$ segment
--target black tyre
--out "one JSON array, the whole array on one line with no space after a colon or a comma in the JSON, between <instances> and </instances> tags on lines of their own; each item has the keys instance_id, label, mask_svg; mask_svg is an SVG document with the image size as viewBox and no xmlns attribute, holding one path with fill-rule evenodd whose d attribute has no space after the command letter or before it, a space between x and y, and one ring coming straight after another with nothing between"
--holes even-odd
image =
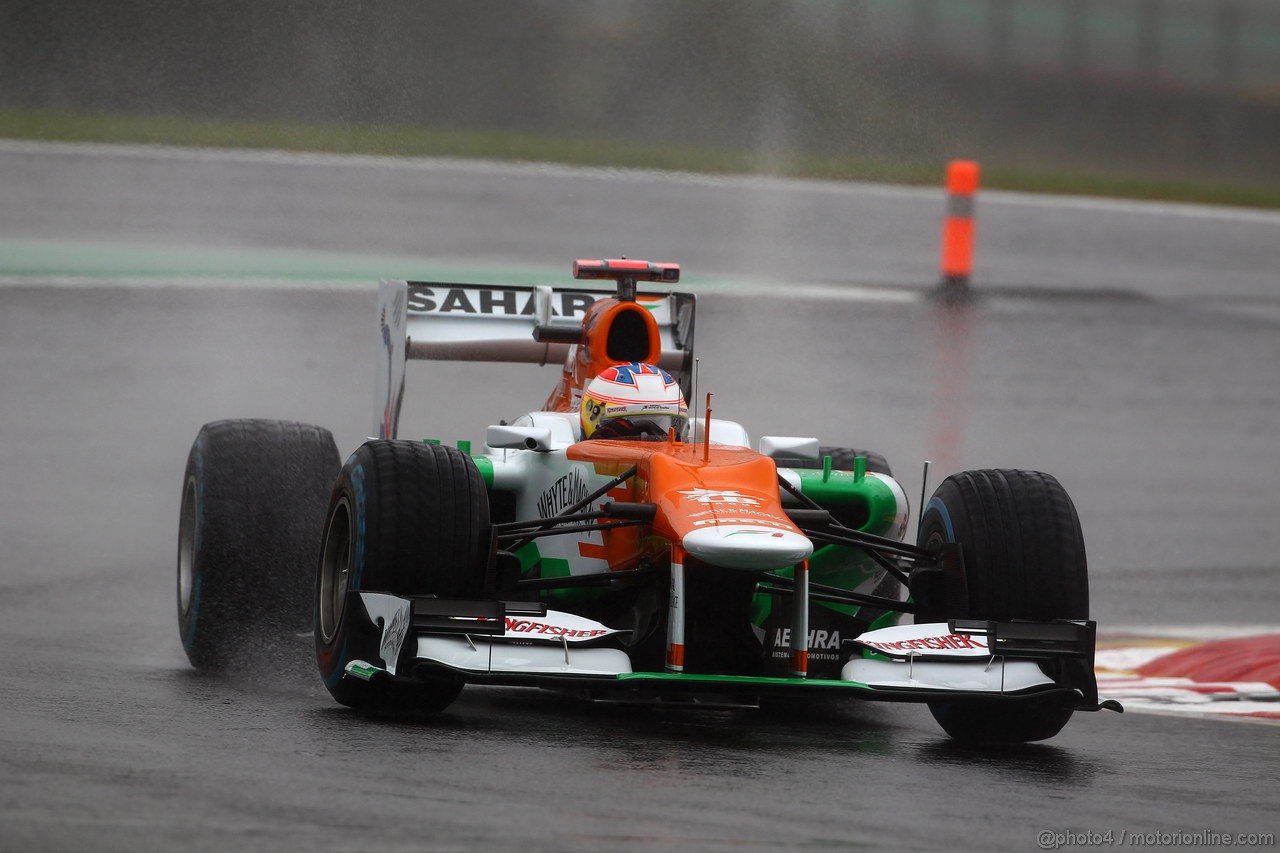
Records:
<instances>
[{"instance_id":1,"label":"black tyre","mask_svg":"<svg viewBox=\"0 0 1280 853\"><path fill-rule=\"evenodd\" d=\"M779 463L792 468L822 468L822 457L831 456L834 470L853 471L855 467L855 459L861 455L867 458L867 472L893 476L889 464L885 456L876 452L850 448L831 446L820 446L818 460L802 459Z\"/></svg>"},{"instance_id":2,"label":"black tyre","mask_svg":"<svg viewBox=\"0 0 1280 853\"><path fill-rule=\"evenodd\" d=\"M442 675L416 684L382 679L367 682L344 673L353 659L380 664L381 628L367 623L357 591L470 599L482 597L491 560L491 527L486 488L478 469L465 453L450 447L405 441L369 441L351 455L344 465L330 500L315 588L315 632L317 663L327 688L339 703L358 708L435 711L446 707L461 691L462 680Z\"/></svg>"},{"instance_id":3,"label":"black tyre","mask_svg":"<svg viewBox=\"0 0 1280 853\"><path fill-rule=\"evenodd\" d=\"M271 420L226 420L206 424L199 432L188 456L182 496L177 567L177 605L180 636L189 660L197 669L214 670L257 662L297 643L297 635L309 631L311 589L328 499L340 467L340 457L330 431L313 425Z\"/></svg>"},{"instance_id":4,"label":"black tyre","mask_svg":"<svg viewBox=\"0 0 1280 853\"><path fill-rule=\"evenodd\" d=\"M1054 477L1039 472L1010 470L980 470L960 473L944 479L924 509L918 542L927 549L943 542L959 542L963 556L968 612L947 615L996 620L1088 619L1089 603L1086 554L1079 521L1070 497ZM974 741L1026 742L1046 739L1058 733L1072 715L1073 706L1056 697L1015 701L930 702L929 707L935 718L953 738Z\"/></svg>"}]
</instances>

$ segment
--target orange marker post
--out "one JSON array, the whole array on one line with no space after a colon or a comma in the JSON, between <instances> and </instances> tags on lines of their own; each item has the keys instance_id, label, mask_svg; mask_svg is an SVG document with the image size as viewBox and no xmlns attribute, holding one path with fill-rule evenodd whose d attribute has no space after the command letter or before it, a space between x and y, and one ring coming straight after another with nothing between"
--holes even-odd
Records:
<instances>
[{"instance_id":1,"label":"orange marker post","mask_svg":"<svg viewBox=\"0 0 1280 853\"><path fill-rule=\"evenodd\" d=\"M944 223L941 260L942 274L941 288L945 295L961 296L967 293L973 262L974 218L976 193L979 185L980 168L978 162L957 160L948 164L946 181L948 193L947 213Z\"/></svg>"}]
</instances>

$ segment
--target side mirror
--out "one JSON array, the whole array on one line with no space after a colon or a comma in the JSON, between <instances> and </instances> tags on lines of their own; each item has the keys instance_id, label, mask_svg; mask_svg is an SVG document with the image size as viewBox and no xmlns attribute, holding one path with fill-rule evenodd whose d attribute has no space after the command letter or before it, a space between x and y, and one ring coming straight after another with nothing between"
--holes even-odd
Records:
<instances>
[{"instance_id":1,"label":"side mirror","mask_svg":"<svg viewBox=\"0 0 1280 853\"><path fill-rule=\"evenodd\" d=\"M760 441L759 452L764 455L777 459L806 459L815 460L819 459L819 442L817 438L782 436L762 436Z\"/></svg>"},{"instance_id":2,"label":"side mirror","mask_svg":"<svg viewBox=\"0 0 1280 853\"><path fill-rule=\"evenodd\" d=\"M490 425L486 432L486 446L498 449L525 449L545 452L551 449L552 432L549 428L499 425Z\"/></svg>"}]
</instances>

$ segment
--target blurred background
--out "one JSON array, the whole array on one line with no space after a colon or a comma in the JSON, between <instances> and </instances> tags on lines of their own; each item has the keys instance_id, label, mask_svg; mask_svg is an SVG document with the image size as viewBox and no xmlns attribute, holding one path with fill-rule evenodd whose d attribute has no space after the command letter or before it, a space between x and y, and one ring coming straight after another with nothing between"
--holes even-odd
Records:
<instances>
[{"instance_id":1,"label":"blurred background","mask_svg":"<svg viewBox=\"0 0 1280 853\"><path fill-rule=\"evenodd\" d=\"M1184 198L1275 206L1280 202L1280 6L1270 0L704 0L666 4L639 0L545 0L484 6L462 1L141 0L3 0L0 14L0 135L481 156L935 183L943 160L961 156L983 161L987 186Z\"/></svg>"},{"instance_id":2,"label":"blurred background","mask_svg":"<svg viewBox=\"0 0 1280 853\"><path fill-rule=\"evenodd\" d=\"M919 709L864 710L828 721L636 725L480 690L440 723L369 725L338 710L310 671L262 686L201 677L189 668L175 625L174 557L184 465L200 424L220 418L284 418L324 424L348 453L370 432L378 330L373 287L378 278L568 284L572 258L629 256L681 263L698 304L699 389L714 391L716 416L741 421L753 435L799 433L887 454L914 506L950 472L995 466L1051 471L1075 499L1088 545L1093 615L1104 635L1138 631L1184 638L1274 633L1280 594L1280 2L1272 0L647 0L0 0L0 643L0 761L0 850L414 850L521 842L531 850L596 850L607 843L667 849L845 847L938 850L975 837L994 849L1023 849L1044 829L1104 827L1124 816L1134 830L1274 831L1276 740L1259 726L1209 730L1207 721L1088 714L1048 748L988 755L949 749ZM556 366L416 362L410 366L402 435L480 442L486 425L542 405ZM982 163L972 301L936 301L945 162L962 157ZM1081 194L1266 207L1137 204ZM886 817L907 789L916 807L907 823ZM301 151L408 155L418 159L297 155Z\"/></svg>"}]
</instances>

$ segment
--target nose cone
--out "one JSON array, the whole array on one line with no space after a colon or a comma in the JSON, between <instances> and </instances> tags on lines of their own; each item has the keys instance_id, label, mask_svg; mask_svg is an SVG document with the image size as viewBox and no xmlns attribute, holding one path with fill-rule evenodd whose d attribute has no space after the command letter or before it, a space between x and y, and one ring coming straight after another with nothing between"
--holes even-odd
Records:
<instances>
[{"instance_id":1,"label":"nose cone","mask_svg":"<svg viewBox=\"0 0 1280 853\"><path fill-rule=\"evenodd\" d=\"M759 571L781 568L808 559L813 551L813 543L804 536L794 532L747 525L717 525L698 528L683 536L682 545L687 553L707 563L723 567Z\"/></svg>"}]
</instances>

